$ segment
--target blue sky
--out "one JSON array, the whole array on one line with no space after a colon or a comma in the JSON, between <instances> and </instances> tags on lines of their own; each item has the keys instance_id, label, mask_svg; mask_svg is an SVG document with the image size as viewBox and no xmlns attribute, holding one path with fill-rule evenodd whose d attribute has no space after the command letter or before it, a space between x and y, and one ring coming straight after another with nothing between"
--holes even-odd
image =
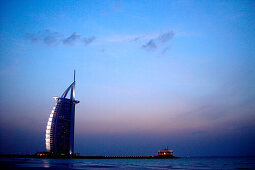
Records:
<instances>
[{"instance_id":1,"label":"blue sky","mask_svg":"<svg viewBox=\"0 0 255 170\"><path fill-rule=\"evenodd\" d=\"M76 98L82 102L76 106L76 151L84 155L118 155L123 154L134 155L155 154L157 150L169 145L178 156L213 155L254 155L255 129L255 55L254 50L255 38L255 1L113 1L2 1L0 5L0 90L0 118L0 149L1 153L26 153L44 150L44 137L47 120L54 103L53 96L60 96L72 81L73 69L77 72Z\"/></svg>"}]
</instances>

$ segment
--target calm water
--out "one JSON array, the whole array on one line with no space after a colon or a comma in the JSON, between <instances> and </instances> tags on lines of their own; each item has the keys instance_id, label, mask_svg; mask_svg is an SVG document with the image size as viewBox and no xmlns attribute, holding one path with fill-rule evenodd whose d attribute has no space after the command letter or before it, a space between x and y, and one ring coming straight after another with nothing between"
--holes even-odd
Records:
<instances>
[{"instance_id":1,"label":"calm water","mask_svg":"<svg viewBox=\"0 0 255 170\"><path fill-rule=\"evenodd\" d=\"M191 158L169 159L70 159L72 160L64 159L41 159L9 158L0 158L0 167L4 167L6 169L64 169L62 170L69 169L255 169L255 157L251 158L246 158L242 157L238 158L224 157L222 158Z\"/></svg>"}]
</instances>

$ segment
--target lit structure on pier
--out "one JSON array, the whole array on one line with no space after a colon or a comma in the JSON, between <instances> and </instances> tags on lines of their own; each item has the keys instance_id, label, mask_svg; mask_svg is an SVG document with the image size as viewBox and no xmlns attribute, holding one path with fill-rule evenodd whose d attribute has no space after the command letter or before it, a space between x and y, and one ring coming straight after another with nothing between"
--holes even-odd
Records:
<instances>
[{"instance_id":1,"label":"lit structure on pier","mask_svg":"<svg viewBox=\"0 0 255 170\"><path fill-rule=\"evenodd\" d=\"M167 149L161 150L158 151L158 156L173 156L173 150L168 150L168 147Z\"/></svg>"},{"instance_id":2,"label":"lit structure on pier","mask_svg":"<svg viewBox=\"0 0 255 170\"><path fill-rule=\"evenodd\" d=\"M53 98L57 101L51 113L47 124L45 142L46 140L46 148L47 152L52 152L50 153L58 155L62 154L66 155L70 155L74 154L74 133L75 111L75 104L79 103L79 101L75 100L75 70L74 73L74 81L65 91L61 97L55 97ZM67 95L70 91L70 98L67 98Z\"/></svg>"}]
</instances>

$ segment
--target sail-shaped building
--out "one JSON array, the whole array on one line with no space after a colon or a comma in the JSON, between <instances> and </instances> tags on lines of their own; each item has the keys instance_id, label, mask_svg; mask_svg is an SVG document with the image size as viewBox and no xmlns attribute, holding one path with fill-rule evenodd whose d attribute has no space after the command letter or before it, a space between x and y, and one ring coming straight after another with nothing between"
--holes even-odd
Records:
<instances>
[{"instance_id":1,"label":"sail-shaped building","mask_svg":"<svg viewBox=\"0 0 255 170\"><path fill-rule=\"evenodd\" d=\"M58 155L62 154L67 155L72 155L74 152L74 134L75 112L75 104L79 103L79 101L75 100L75 70L74 72L74 80L72 84L67 88L61 97L55 97L53 98L57 101L51 112L47 124L45 142L46 140L46 150L52 154ZM66 97L70 92L70 98Z\"/></svg>"}]
</instances>

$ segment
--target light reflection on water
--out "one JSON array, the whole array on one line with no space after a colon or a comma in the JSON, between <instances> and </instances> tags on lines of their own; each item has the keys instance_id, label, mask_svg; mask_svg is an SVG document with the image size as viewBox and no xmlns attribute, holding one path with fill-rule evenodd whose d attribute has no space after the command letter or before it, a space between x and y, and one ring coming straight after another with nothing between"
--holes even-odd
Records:
<instances>
[{"instance_id":1,"label":"light reflection on water","mask_svg":"<svg viewBox=\"0 0 255 170\"><path fill-rule=\"evenodd\" d=\"M44 169L45 168L49 168L50 167L50 163L48 159L44 159L42 160L43 164Z\"/></svg>"},{"instance_id":2,"label":"light reflection on water","mask_svg":"<svg viewBox=\"0 0 255 170\"><path fill-rule=\"evenodd\" d=\"M25 158L0 158L0 167L10 168L17 169L255 169L255 157L249 157L245 158L243 157L237 158L223 157L221 158L191 158L169 159L37 159L33 158L29 159Z\"/></svg>"}]
</instances>

